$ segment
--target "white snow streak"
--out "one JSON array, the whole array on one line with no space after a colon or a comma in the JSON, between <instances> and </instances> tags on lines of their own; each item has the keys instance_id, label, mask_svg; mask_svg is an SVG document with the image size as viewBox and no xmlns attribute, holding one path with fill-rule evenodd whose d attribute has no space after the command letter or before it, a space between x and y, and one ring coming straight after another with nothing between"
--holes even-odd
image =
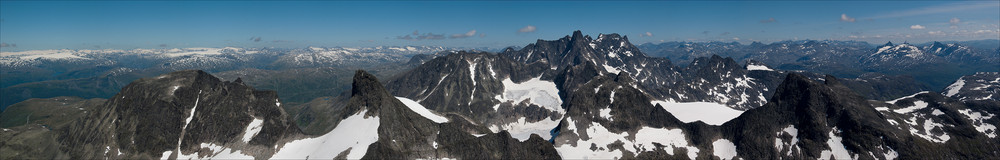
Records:
<instances>
[{"instance_id":1,"label":"white snow streak","mask_svg":"<svg viewBox=\"0 0 1000 160\"><path fill-rule=\"evenodd\" d=\"M429 110L420 104L410 99L403 97L395 97L411 110L426 118L431 120L437 123L444 123L450 121L447 118L442 116L438 115L432 111Z\"/></svg>"},{"instance_id":2,"label":"white snow streak","mask_svg":"<svg viewBox=\"0 0 1000 160\"><path fill-rule=\"evenodd\" d=\"M762 65L747 65L746 69L749 70L761 70L768 71L772 71L774 70L766 66Z\"/></svg>"},{"instance_id":3,"label":"white snow streak","mask_svg":"<svg viewBox=\"0 0 1000 160\"><path fill-rule=\"evenodd\" d=\"M248 124L244 131L244 134L242 138L244 142L248 142L254 137L262 130L264 120L255 118L250 122L252 123Z\"/></svg>"},{"instance_id":4,"label":"white snow streak","mask_svg":"<svg viewBox=\"0 0 1000 160\"><path fill-rule=\"evenodd\" d=\"M929 91L923 91L907 96L905 96L900 98L894 99L896 100L887 101L887 103L894 104L895 104L895 102L903 99L912 98L916 96L917 95L925 93L929 93Z\"/></svg>"},{"instance_id":5,"label":"white snow streak","mask_svg":"<svg viewBox=\"0 0 1000 160\"><path fill-rule=\"evenodd\" d=\"M965 77L960 78L955 82L947 87L945 95L950 97L955 95L959 93L960 89L964 87L965 83L964 78Z\"/></svg>"}]
</instances>

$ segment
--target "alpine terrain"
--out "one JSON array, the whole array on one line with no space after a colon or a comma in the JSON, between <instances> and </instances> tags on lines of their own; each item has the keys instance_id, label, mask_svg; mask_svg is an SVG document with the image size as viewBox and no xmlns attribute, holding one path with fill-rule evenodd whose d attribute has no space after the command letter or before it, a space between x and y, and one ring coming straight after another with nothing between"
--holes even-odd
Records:
<instances>
[{"instance_id":1,"label":"alpine terrain","mask_svg":"<svg viewBox=\"0 0 1000 160\"><path fill-rule=\"evenodd\" d=\"M961 45L935 43L921 47L909 44L887 44L871 50L863 44L813 41L742 45L719 43L666 44L658 50L684 51L685 55L653 56L631 43L626 35L598 34L595 38L577 31L555 40L540 40L522 47L510 47L496 52L473 50L443 50L406 56L363 54L344 48L310 48L285 52L259 51L268 57L229 57L241 61L266 61L262 67L235 67L242 69L181 70L147 76L124 83L125 78L107 78L97 82L123 86L107 99L70 97L36 98L14 103L0 115L0 159L452 159L992 159L1000 156L1000 138L996 137L1000 120L1000 75L994 70L984 70L949 80L950 85L938 87L919 77L900 76L904 70L935 64L986 67L997 60ZM822 68L830 66L864 67L868 72L844 79ZM279 85L296 84L315 92L291 94L297 103L284 102ZM355 68L336 68L340 63L370 63L366 60L389 61L397 65ZM303 81L277 75L348 75L322 79L327 84ZM235 56L251 50L227 49L222 55ZM210 59L214 56L176 55L189 58ZM340 89L322 89L338 84L346 86ZM729 53L754 51L738 57ZM699 50L720 47L729 49L706 51ZM261 90L258 85L280 90Z\"/></svg>"}]
</instances>

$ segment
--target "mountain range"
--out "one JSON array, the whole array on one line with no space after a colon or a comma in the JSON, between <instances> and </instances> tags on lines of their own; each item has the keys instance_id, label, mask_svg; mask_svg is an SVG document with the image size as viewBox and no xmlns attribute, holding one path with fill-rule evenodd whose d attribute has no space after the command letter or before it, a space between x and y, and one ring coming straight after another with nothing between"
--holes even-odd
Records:
<instances>
[{"instance_id":1,"label":"mountain range","mask_svg":"<svg viewBox=\"0 0 1000 160\"><path fill-rule=\"evenodd\" d=\"M850 63L829 62L824 64L873 66L910 64L914 66L941 63L979 63L992 61L975 52L941 43L921 48L907 44L881 46L865 59L888 59L884 61L845 60L836 58L847 54L807 52L830 44L812 41L791 47L807 51L756 58L713 55L691 57L689 61L650 56L619 34L601 34L594 38L577 31L556 40L540 40L524 47L504 49L496 53L480 51L448 51L417 55L398 65L405 69L383 69L383 76L365 71L337 71L338 75L353 72L348 89L318 93L326 95L298 104L284 103L278 91L257 90L253 84L286 85L297 82L259 75L282 73L293 75L324 73L320 70L257 71L253 73L227 72L214 75L198 70L182 70L133 80L107 99L56 98L34 99L14 104L0 115L4 129L0 134L3 158L140 159L166 158L171 159L445 159L809 159L987 159L1000 156L996 126L1000 125L999 76L996 72L980 72L964 75L933 91L917 78L875 72L852 78L842 78L816 70L783 69L772 62L804 55L821 55L799 64L822 69L820 59L854 62ZM250 83L248 79L272 79L276 81Z\"/></svg>"}]
</instances>

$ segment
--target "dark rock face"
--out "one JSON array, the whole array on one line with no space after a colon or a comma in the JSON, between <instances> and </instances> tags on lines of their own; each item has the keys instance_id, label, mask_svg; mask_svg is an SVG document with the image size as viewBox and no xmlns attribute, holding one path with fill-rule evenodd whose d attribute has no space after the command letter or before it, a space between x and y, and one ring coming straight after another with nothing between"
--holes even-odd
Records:
<instances>
[{"instance_id":1,"label":"dark rock face","mask_svg":"<svg viewBox=\"0 0 1000 160\"><path fill-rule=\"evenodd\" d=\"M204 158L220 158L219 155L238 154L259 159L265 159L282 150L286 143L313 136L303 135L280 106L275 93L271 91L258 91L241 83L239 79L234 82L224 82L204 72L191 70L172 73L133 82L114 98L99 106L87 107L97 109L55 132L26 128L16 133L39 133L43 136L24 136L3 134L3 137L18 138L17 142L48 137L59 138L49 146L36 146L53 153L52 158L98 159L103 158L136 158L140 159L197 157ZM428 158L502 159L559 159L559 155L547 141L537 136L522 141L512 138L507 132L489 133L489 129L475 125L456 115L448 115L449 123L436 123L416 113L390 94L386 90L374 75L358 70L354 77L350 97L335 117L342 119L364 111L366 117L379 117L378 140L366 148L355 148L367 150L364 159ZM17 145L4 143L4 147ZM32 156L13 156L26 158Z\"/></svg>"},{"instance_id":2,"label":"dark rock face","mask_svg":"<svg viewBox=\"0 0 1000 160\"><path fill-rule=\"evenodd\" d=\"M892 104L874 101L867 101L851 91L831 77L827 77L826 84L816 82L797 74L790 74L776 92L770 103L760 108L750 110L722 126L723 130L736 132L727 132L726 137L731 135L742 157L754 159L793 158L830 158L821 150L837 150L830 145L838 139L852 158L867 157L881 159L889 155L904 159L911 158L947 158L973 158L994 157L997 153L986 150L995 150L997 141L987 133L981 134L968 129L972 128L970 121L975 118L965 115L959 115L958 109L970 104L957 103L934 94L920 94L915 97L924 101L917 103L907 102L910 98L903 98ZM770 136L763 136L779 133L775 138L784 139L782 129L789 126L795 128L798 133L788 133L798 138L799 145L784 147L780 150L770 150L774 144ZM971 109L964 112L976 112L989 113L994 111ZM939 117L955 117L948 121ZM997 106L997 102L988 105ZM795 147L802 150L791 149ZM863 154L870 152L875 154Z\"/></svg>"},{"instance_id":3,"label":"dark rock face","mask_svg":"<svg viewBox=\"0 0 1000 160\"><path fill-rule=\"evenodd\" d=\"M709 54L707 58L696 58L686 67L675 66L666 58L649 57L628 41L627 37L623 37L616 34L602 34L595 40L577 31L572 36L568 36L552 41L546 41L540 40L519 50L508 49L498 54L524 63L539 62L548 62L551 68L561 68L579 65L587 63L597 67L601 74L627 74L635 80L635 86L655 99L667 99L685 102L713 102L725 104L739 110L745 110L763 105L781 79L782 73L770 71L756 71L752 74L743 65L737 64L735 60Z\"/></svg>"},{"instance_id":4,"label":"dark rock face","mask_svg":"<svg viewBox=\"0 0 1000 160\"><path fill-rule=\"evenodd\" d=\"M476 137L469 133L489 133L488 129L472 125L463 118L451 115L450 122L442 123L436 123L416 113L392 96L388 92L374 76L359 70L354 77L352 96L342 115L350 115L360 110L367 110L367 115L378 116L381 124L378 129L379 139L369 147L363 159L432 158L495 159L559 159L558 155L551 145L539 137L535 136L523 142L514 139L506 132L487 134L482 137Z\"/></svg>"},{"instance_id":5,"label":"dark rock face","mask_svg":"<svg viewBox=\"0 0 1000 160\"><path fill-rule=\"evenodd\" d=\"M200 144L207 143L224 146L244 146L240 150L253 148L273 151L273 146L280 137L300 133L280 107L276 94L272 91L258 91L239 82L224 82L202 71L191 70L171 73L154 78L138 80L127 86L98 110L78 121L75 125L68 127L60 138L67 145L64 149L74 157L87 159L105 157L132 158L176 157L177 153L184 154L209 154L201 151ZM244 129L255 119L263 121L259 132L251 137L243 137ZM172 155L160 155L167 151L171 151ZM108 152L115 149L118 153ZM121 152L125 157L117 156Z\"/></svg>"},{"instance_id":6,"label":"dark rock face","mask_svg":"<svg viewBox=\"0 0 1000 160\"><path fill-rule=\"evenodd\" d=\"M827 75L821 83L800 74L792 73L787 76L766 105L746 111L742 115L719 126L707 125L703 123L682 123L659 106L651 106L648 99L633 88L609 77L600 77L589 82L581 88L596 89L580 89L568 97L566 117L556 129L559 134L554 139L554 146L561 151L582 146L592 146L590 150L594 152L622 151L621 158L646 158L655 157L692 158L720 157L715 152L726 143L717 143L724 140L735 145L736 156L749 159L758 159L871 158L877 159L896 158L957 158L974 159L997 156L996 130L991 127L1000 124L1000 119L992 118L1000 104L995 101L960 102L932 93L923 93L888 102L867 100L849 89L840 80ZM662 136L683 138L643 149L617 148L615 144L641 144L640 140L644 131L662 129L677 131ZM603 144L597 143L602 138L614 137L619 134L623 136L614 143ZM595 136L600 130L611 132ZM611 110L605 114L601 110Z\"/></svg>"},{"instance_id":7,"label":"dark rock face","mask_svg":"<svg viewBox=\"0 0 1000 160\"><path fill-rule=\"evenodd\" d=\"M509 49L499 54L460 51L426 57L415 57L411 62L416 68L383 84L376 76L361 70L355 71L349 92L333 99L320 100L303 110L320 112L291 117L281 107L276 92L255 90L237 79L233 82L224 82L202 71L181 71L133 82L116 95L75 122L48 134L32 137L2 133L0 138L14 137L15 142L57 136L59 141L42 141L41 151L59 150L51 158L95 159L106 158L138 159L199 157L212 158L223 153L238 153L258 159L276 158L277 153L296 150L291 144L300 141L326 142L323 136L338 137L333 131L351 130L358 124L344 123L360 114L365 119L378 118L371 131L377 134L365 148L349 148L333 155L343 159L358 149L366 152L360 159L406 159L429 158L498 159L620 158L625 159L815 159L819 158L842 159L985 159L1000 157L996 126L1000 125L1000 102L986 97L992 96L994 73L963 77L954 94L946 89L945 95L923 92L890 101L874 101L864 96L883 95L888 92L860 91L854 88L893 88L892 81L898 77L862 79L839 79L835 76L748 68L752 65L767 65L753 60L740 65L735 59L718 56L695 58L686 67L673 66L666 58L650 58L629 44L626 37L608 33L594 40L578 31L559 40L538 42L519 50ZM686 123L679 119L684 113L670 113L661 101L704 101L724 104L745 112L725 123L712 125L698 121ZM313 123L305 127L309 134L302 133L293 120L312 119ZM401 98L411 99L425 106L428 111L408 105ZM46 133L30 126L19 129L18 133ZM448 121L432 120L427 113L443 117ZM825 46L818 42L805 42L803 46ZM5 141L0 146L19 146Z\"/></svg>"},{"instance_id":8,"label":"dark rock face","mask_svg":"<svg viewBox=\"0 0 1000 160\"><path fill-rule=\"evenodd\" d=\"M545 61L528 64L519 63L507 58L482 52L467 52L461 51L433 59L407 73L401 74L394 79L387 82L387 87L393 95L409 98L422 104L429 109L438 113L458 115L480 126L502 128L505 124L518 123L523 117L525 122L530 123L541 121L555 121L561 118L562 112L558 103L561 99L557 95L548 97L547 103L537 103L539 96L520 100L516 97L530 97L534 94L518 91L506 93L505 85L512 85L524 83L535 78L539 82L550 82L552 78L551 73L555 72ZM558 94L556 90L549 90L554 94ZM528 136L522 135L522 140Z\"/></svg>"},{"instance_id":9,"label":"dark rock face","mask_svg":"<svg viewBox=\"0 0 1000 160\"><path fill-rule=\"evenodd\" d=\"M0 125L3 129L0 133L0 154L0 159L67 159L71 158L66 152L60 151L59 131L55 129L63 128L71 124L81 117L102 106L106 100L102 99L85 99L74 97L57 97L45 99L30 99L10 106L7 111L0 114Z\"/></svg>"}]
</instances>

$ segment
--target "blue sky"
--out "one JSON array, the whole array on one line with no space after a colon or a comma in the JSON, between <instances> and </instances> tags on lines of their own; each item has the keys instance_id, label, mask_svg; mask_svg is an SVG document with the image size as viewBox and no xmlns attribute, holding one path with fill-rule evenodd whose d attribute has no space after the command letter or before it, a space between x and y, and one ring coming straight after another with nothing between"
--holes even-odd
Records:
<instances>
[{"instance_id":1,"label":"blue sky","mask_svg":"<svg viewBox=\"0 0 1000 160\"><path fill-rule=\"evenodd\" d=\"M668 41L719 41L748 43L754 41L769 42L800 39L833 40L856 40L882 44L886 41L903 41L916 42L962 40L997 39L1000 35L1000 1L882 1L870 2L848 1L726 1L718 2L670 1L638 1L634 2L596 1L573 2L569 1L482 1L468 2L446 1L387 1L365 2L339 1L295 1L291 2L263 1L238 2L230 1L189 1L177 2L155 1L131 2L103 1L61 2L0 1L0 42L7 44L2 50L55 49L212 47L268 47L418 45L461 47L496 47L525 45L540 39L556 39L581 29L585 34L616 33L627 35L634 44Z\"/></svg>"}]
</instances>

